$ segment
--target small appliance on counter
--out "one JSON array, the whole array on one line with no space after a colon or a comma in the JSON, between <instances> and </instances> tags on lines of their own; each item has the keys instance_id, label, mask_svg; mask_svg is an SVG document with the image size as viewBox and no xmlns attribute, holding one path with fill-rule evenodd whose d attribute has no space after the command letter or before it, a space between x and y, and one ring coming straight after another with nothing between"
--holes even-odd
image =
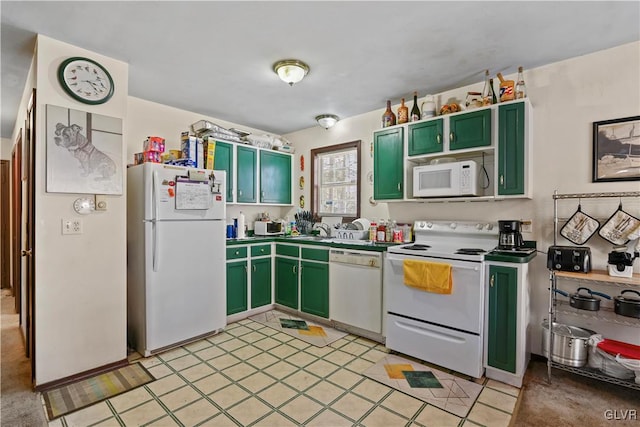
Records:
<instances>
[{"instance_id":1,"label":"small appliance on counter","mask_svg":"<svg viewBox=\"0 0 640 427\"><path fill-rule=\"evenodd\" d=\"M626 246L622 246L620 247L615 247L613 251L608 254L608 273L610 276L631 278L633 274L633 261L640 256L640 253L637 251L633 254L626 252Z\"/></svg>"},{"instance_id":2,"label":"small appliance on counter","mask_svg":"<svg viewBox=\"0 0 640 427\"><path fill-rule=\"evenodd\" d=\"M255 221L254 224L254 236L269 236L284 235L284 227L282 222L268 221Z\"/></svg>"},{"instance_id":3,"label":"small appliance on counter","mask_svg":"<svg viewBox=\"0 0 640 427\"><path fill-rule=\"evenodd\" d=\"M577 246L554 246L556 245L548 247L547 268L553 270L587 273L591 272L591 253L590 248Z\"/></svg>"},{"instance_id":4,"label":"small appliance on counter","mask_svg":"<svg viewBox=\"0 0 640 427\"><path fill-rule=\"evenodd\" d=\"M498 249L506 250L510 250L522 248L524 244L523 238L521 232L521 222L518 220L498 220L499 232L499 239Z\"/></svg>"}]
</instances>

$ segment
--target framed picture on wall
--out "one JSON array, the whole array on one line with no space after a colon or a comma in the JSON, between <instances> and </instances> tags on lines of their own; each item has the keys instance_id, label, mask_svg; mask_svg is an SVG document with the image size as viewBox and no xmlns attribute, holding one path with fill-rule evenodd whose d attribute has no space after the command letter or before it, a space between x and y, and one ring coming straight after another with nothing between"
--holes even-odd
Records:
<instances>
[{"instance_id":1,"label":"framed picture on wall","mask_svg":"<svg viewBox=\"0 0 640 427\"><path fill-rule=\"evenodd\" d=\"M52 105L46 105L46 191L60 193L99 194L121 195L123 184L123 167L122 154L123 148L121 119Z\"/></svg>"},{"instance_id":2,"label":"framed picture on wall","mask_svg":"<svg viewBox=\"0 0 640 427\"><path fill-rule=\"evenodd\" d=\"M593 182L630 181L640 180L640 116L631 117L595 122L593 124Z\"/></svg>"}]
</instances>

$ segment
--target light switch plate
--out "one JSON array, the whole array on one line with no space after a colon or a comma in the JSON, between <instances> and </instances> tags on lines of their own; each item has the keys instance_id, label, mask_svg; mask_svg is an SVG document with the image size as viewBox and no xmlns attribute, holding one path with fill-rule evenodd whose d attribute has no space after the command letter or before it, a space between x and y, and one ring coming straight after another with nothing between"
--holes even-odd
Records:
<instances>
[{"instance_id":1,"label":"light switch plate","mask_svg":"<svg viewBox=\"0 0 640 427\"><path fill-rule=\"evenodd\" d=\"M66 219L62 218L62 234L65 235L78 234L82 234L82 220L77 218L71 219Z\"/></svg>"}]
</instances>

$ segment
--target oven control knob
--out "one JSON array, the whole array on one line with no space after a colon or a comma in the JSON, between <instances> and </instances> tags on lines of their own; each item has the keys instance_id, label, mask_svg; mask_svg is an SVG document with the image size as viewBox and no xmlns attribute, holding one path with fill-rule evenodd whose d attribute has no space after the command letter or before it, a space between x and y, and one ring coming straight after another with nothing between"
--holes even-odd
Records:
<instances>
[{"instance_id":1,"label":"oven control knob","mask_svg":"<svg viewBox=\"0 0 640 427\"><path fill-rule=\"evenodd\" d=\"M430 229L431 227L432 229L433 225L431 222L425 223L423 221L422 225L423 229L425 227Z\"/></svg>"},{"instance_id":2,"label":"oven control knob","mask_svg":"<svg viewBox=\"0 0 640 427\"><path fill-rule=\"evenodd\" d=\"M454 222L450 224L450 228L454 229L457 228L457 223Z\"/></svg>"},{"instance_id":3,"label":"oven control knob","mask_svg":"<svg viewBox=\"0 0 640 427\"><path fill-rule=\"evenodd\" d=\"M476 226L476 229L481 230L485 227L481 224L479 222Z\"/></svg>"},{"instance_id":4,"label":"oven control knob","mask_svg":"<svg viewBox=\"0 0 640 427\"><path fill-rule=\"evenodd\" d=\"M492 230L493 228L493 224L487 224L486 227L487 230Z\"/></svg>"}]
</instances>

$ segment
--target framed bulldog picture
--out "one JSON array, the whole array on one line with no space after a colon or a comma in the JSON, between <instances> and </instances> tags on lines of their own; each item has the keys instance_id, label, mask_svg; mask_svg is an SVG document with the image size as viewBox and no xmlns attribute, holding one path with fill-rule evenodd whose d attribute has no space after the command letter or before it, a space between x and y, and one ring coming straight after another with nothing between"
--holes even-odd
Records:
<instances>
[{"instance_id":1,"label":"framed bulldog picture","mask_svg":"<svg viewBox=\"0 0 640 427\"><path fill-rule=\"evenodd\" d=\"M123 188L123 156L122 119L51 105L46 105L46 191L56 193L99 194L121 195Z\"/></svg>"}]
</instances>

